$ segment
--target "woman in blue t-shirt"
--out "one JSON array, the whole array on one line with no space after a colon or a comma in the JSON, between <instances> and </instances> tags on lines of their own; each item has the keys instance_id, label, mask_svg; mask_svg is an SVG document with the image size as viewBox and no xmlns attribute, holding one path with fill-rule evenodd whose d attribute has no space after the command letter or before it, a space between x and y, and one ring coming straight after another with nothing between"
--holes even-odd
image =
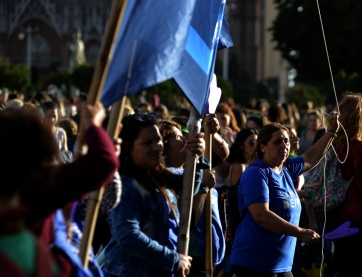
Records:
<instances>
[{"instance_id":1,"label":"woman in blue t-shirt","mask_svg":"<svg viewBox=\"0 0 362 277\"><path fill-rule=\"evenodd\" d=\"M237 228L232 250L230 261L235 267L236 276L252 276L289 277L293 276L291 272L295 247L297 238L303 242L309 244L318 241L319 235L311 229L305 229L298 227L301 209L300 200L293 184L300 174L311 169L318 164L328 149L339 127L337 114L333 113L328 119L328 130L322 138L300 157L288 158L290 145L288 129L278 123L269 124L263 127L259 133L255 152L251 163L242 175L239 185L238 194L238 204L241 215L244 209L248 209L245 217Z\"/></svg>"}]
</instances>

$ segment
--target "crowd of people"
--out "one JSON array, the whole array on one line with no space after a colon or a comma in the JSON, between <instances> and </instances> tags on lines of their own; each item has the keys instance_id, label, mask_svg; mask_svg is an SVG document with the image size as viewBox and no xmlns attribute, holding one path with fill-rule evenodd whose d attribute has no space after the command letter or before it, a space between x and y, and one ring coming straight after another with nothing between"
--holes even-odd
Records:
<instances>
[{"instance_id":1,"label":"crowd of people","mask_svg":"<svg viewBox=\"0 0 362 277\"><path fill-rule=\"evenodd\" d=\"M362 93L346 92L335 109L328 111L309 102L304 103L299 110L295 104L269 103L265 100L251 99L249 103L236 104L230 99L219 103L214 114L202 116L202 131L193 137L189 136L187 126L189 108L174 110L163 104L154 106L145 99L139 103L126 102L118 140L112 140L105 130L110 112L99 103L92 106L87 103L87 94L81 93L74 96L64 91L61 95L48 90L28 99L17 93L0 92L0 170L2 178L0 189L0 276L141 276L145 277L182 276L206 276L205 255L206 236L206 197L211 195L211 220L213 275L217 277L247 276L280 277L314 276L313 270L320 271L320 276L337 277L361 276L362 232L322 243L323 234L333 230L346 221L350 221L353 228L362 228L362 126ZM304 186L308 180L308 171L313 170L332 146L341 160L347 159L341 166L343 178L350 181L345 203L331 211L322 211L305 204ZM178 241L184 170L187 151L196 156L196 171L193 177L194 190L192 200L188 253L179 253ZM81 267L78 255L89 192L104 186L106 190L102 202L90 255L91 266L87 269ZM77 140L81 129L88 150L80 155ZM207 128L211 133L211 147L207 146L204 133ZM210 161L204 155L209 147L212 153ZM323 261L323 254L328 252L328 258Z\"/></svg>"}]
</instances>

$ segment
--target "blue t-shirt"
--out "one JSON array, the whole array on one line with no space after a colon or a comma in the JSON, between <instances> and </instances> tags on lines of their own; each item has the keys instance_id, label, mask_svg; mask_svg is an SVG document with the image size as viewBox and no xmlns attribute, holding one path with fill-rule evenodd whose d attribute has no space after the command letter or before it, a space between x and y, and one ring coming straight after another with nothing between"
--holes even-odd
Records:
<instances>
[{"instance_id":1,"label":"blue t-shirt","mask_svg":"<svg viewBox=\"0 0 362 277\"><path fill-rule=\"evenodd\" d=\"M249 166L242 175L239 185L238 192L238 204L240 213L250 205L256 203L269 202L269 209L290 223L295 225L299 225L301 206L300 200L294 187L293 182L301 174L304 167L304 162L301 156L294 158L288 158L285 166L280 174L274 172L270 167L260 160L256 160L253 165ZM237 228L230 259L230 263L235 265L242 266L258 271L278 273L291 271L296 243L296 238L291 236L277 233L269 231L255 222L250 212L247 212L245 217Z\"/></svg>"}]
</instances>

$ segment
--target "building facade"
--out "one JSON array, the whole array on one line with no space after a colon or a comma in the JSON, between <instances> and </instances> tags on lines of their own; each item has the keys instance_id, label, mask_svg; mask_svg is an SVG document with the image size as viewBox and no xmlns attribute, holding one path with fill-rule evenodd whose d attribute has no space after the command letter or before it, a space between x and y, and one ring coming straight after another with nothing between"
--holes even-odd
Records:
<instances>
[{"instance_id":1,"label":"building facade","mask_svg":"<svg viewBox=\"0 0 362 277\"><path fill-rule=\"evenodd\" d=\"M24 63L31 67L33 75L41 76L60 67L68 68L70 55L70 44L72 36L76 29L80 30L84 44L86 61L91 62L96 61L112 5L114 0L0 0L0 56L4 56L17 63ZM256 81L261 81L273 78L280 78L282 63L279 52L273 50L273 46L268 30L276 13L271 0L227 0L227 7L230 29L235 46L230 49L230 53L236 52L240 59L243 70L248 70Z\"/></svg>"},{"instance_id":2,"label":"building facade","mask_svg":"<svg viewBox=\"0 0 362 277\"><path fill-rule=\"evenodd\" d=\"M87 61L91 62L95 62L100 49L104 32L113 1L109 0L95 1L97 0L0 0L0 55L4 56L17 63L25 63L34 71L40 74L44 71L52 71L60 67L66 68L68 64L70 52L69 46L74 32L78 28L81 32L85 47L85 53Z\"/></svg>"},{"instance_id":3,"label":"building facade","mask_svg":"<svg viewBox=\"0 0 362 277\"><path fill-rule=\"evenodd\" d=\"M256 82L263 82L267 85L270 83L277 84L278 90L277 94L280 101L285 101L285 91L287 87L287 75L288 67L285 60L281 56L280 52L274 49L275 45L272 41L272 37L270 31L268 31L277 15L277 11L272 0L228 0L228 5L229 23L234 45L230 50L230 53L235 53L239 56L242 69L248 71Z\"/></svg>"}]
</instances>

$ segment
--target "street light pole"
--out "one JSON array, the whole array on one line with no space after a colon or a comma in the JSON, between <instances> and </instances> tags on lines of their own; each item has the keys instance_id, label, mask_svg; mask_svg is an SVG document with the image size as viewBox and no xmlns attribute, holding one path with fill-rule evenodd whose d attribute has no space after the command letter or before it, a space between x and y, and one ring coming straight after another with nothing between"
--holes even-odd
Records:
<instances>
[{"instance_id":1,"label":"street light pole","mask_svg":"<svg viewBox=\"0 0 362 277\"><path fill-rule=\"evenodd\" d=\"M31 80L31 75L32 57L32 35L36 30L29 25L24 29L22 29L21 34L20 32L18 36L19 40L27 39L26 40L26 63L29 70L29 80Z\"/></svg>"},{"instance_id":2,"label":"street light pole","mask_svg":"<svg viewBox=\"0 0 362 277\"><path fill-rule=\"evenodd\" d=\"M29 69L31 74L32 57L32 37L33 29L30 25L25 29L27 44L27 66Z\"/></svg>"}]
</instances>

